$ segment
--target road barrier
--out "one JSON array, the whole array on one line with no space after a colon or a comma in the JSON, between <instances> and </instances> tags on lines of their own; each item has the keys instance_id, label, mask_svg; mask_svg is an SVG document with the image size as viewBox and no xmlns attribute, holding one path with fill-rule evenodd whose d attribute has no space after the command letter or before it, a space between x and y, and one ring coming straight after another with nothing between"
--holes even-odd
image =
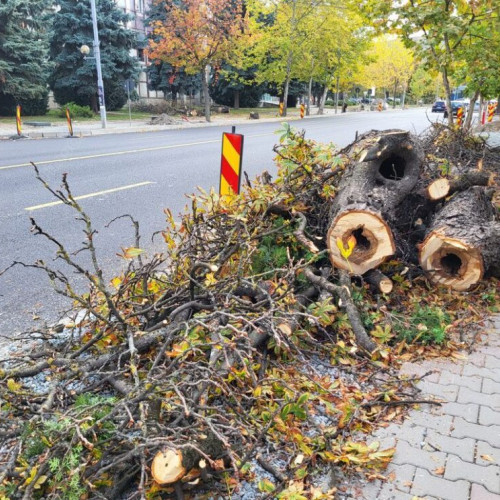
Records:
<instances>
[{"instance_id":1,"label":"road barrier","mask_svg":"<svg viewBox=\"0 0 500 500\"><path fill-rule=\"evenodd\" d=\"M496 105L494 104L489 104L488 107L488 123L492 122L493 121L493 117L496 109Z\"/></svg>"},{"instance_id":2,"label":"road barrier","mask_svg":"<svg viewBox=\"0 0 500 500\"><path fill-rule=\"evenodd\" d=\"M22 106L18 105L16 107L16 125L18 137L22 135L22 130L21 111L21 107Z\"/></svg>"},{"instance_id":3,"label":"road barrier","mask_svg":"<svg viewBox=\"0 0 500 500\"><path fill-rule=\"evenodd\" d=\"M69 108L66 108L66 116L68 125L69 135L71 137L73 137L73 131L72 120L70 114Z\"/></svg>"},{"instance_id":4,"label":"road barrier","mask_svg":"<svg viewBox=\"0 0 500 500\"><path fill-rule=\"evenodd\" d=\"M223 133L222 138L221 170L219 191L220 195L227 195L231 196L240 192L242 166L242 162L244 135L234 133L235 127L232 133Z\"/></svg>"},{"instance_id":5,"label":"road barrier","mask_svg":"<svg viewBox=\"0 0 500 500\"><path fill-rule=\"evenodd\" d=\"M305 115L305 106L306 105L302 104L300 106L300 118L303 119Z\"/></svg>"}]
</instances>

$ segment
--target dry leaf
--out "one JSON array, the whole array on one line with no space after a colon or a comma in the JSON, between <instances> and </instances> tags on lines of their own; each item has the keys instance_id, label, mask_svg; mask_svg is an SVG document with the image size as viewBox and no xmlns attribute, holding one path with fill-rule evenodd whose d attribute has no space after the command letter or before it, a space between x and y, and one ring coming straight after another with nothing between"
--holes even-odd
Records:
<instances>
[{"instance_id":1,"label":"dry leaf","mask_svg":"<svg viewBox=\"0 0 500 500\"><path fill-rule=\"evenodd\" d=\"M489 455L485 454L481 454L483 455L480 455L480 458L487 461L492 462L496 461L495 460L494 458Z\"/></svg>"},{"instance_id":2,"label":"dry leaf","mask_svg":"<svg viewBox=\"0 0 500 500\"><path fill-rule=\"evenodd\" d=\"M434 470L433 471L434 474L439 475L443 475L445 471L445 467L440 467Z\"/></svg>"}]
</instances>

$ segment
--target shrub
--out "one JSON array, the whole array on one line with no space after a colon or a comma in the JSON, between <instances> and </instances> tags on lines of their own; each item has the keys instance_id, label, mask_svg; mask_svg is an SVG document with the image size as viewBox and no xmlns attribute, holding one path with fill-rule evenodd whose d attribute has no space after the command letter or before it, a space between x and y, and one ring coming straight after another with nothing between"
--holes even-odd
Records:
<instances>
[{"instance_id":1,"label":"shrub","mask_svg":"<svg viewBox=\"0 0 500 500\"><path fill-rule=\"evenodd\" d=\"M109 83L105 87L105 95L106 109L109 111L116 111L121 109L126 104L127 100L127 93L123 86L123 82Z\"/></svg>"},{"instance_id":2,"label":"shrub","mask_svg":"<svg viewBox=\"0 0 500 500\"><path fill-rule=\"evenodd\" d=\"M16 112L16 107L19 103L22 107L22 115L26 116L45 115L48 110L48 92L39 98L29 99L22 99L18 101L10 94L5 94L0 92L0 115L5 116L15 116Z\"/></svg>"},{"instance_id":3,"label":"shrub","mask_svg":"<svg viewBox=\"0 0 500 500\"><path fill-rule=\"evenodd\" d=\"M410 315L404 317L402 316L394 323L393 327L394 331L398 334L398 338L407 342L412 343L416 342L424 344L442 344L446 338L446 327L451 321L450 316L439 308L426 306L417 306L414 312Z\"/></svg>"},{"instance_id":4,"label":"shrub","mask_svg":"<svg viewBox=\"0 0 500 500\"><path fill-rule=\"evenodd\" d=\"M77 104L73 102L69 102L63 107L59 109L58 114L61 118L66 116L66 108L69 108L70 114L72 118L90 118L94 116L93 112L89 106L82 106Z\"/></svg>"}]
</instances>

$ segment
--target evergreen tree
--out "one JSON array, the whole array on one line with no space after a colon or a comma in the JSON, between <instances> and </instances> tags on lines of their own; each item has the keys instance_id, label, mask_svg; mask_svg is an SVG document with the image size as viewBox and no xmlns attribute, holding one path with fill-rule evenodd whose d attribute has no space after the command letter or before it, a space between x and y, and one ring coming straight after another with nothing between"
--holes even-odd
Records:
<instances>
[{"instance_id":1,"label":"evergreen tree","mask_svg":"<svg viewBox=\"0 0 500 500\"><path fill-rule=\"evenodd\" d=\"M21 104L23 108L23 114L44 114L47 109L48 92L47 81L49 68L47 36L43 28L44 13L51 2L44 0L0 0L0 114L11 115L15 112L16 105Z\"/></svg>"},{"instance_id":2,"label":"evergreen tree","mask_svg":"<svg viewBox=\"0 0 500 500\"><path fill-rule=\"evenodd\" d=\"M55 64L49 81L56 101L62 105L68 102L74 102L80 105L89 105L97 112L97 76L95 59L83 57L80 51L82 44L92 47L93 35L90 0L58 0L59 9L54 15L50 44L50 55ZM138 75L138 60L130 55L130 49L135 46L136 40L135 33L124 27L131 18L118 8L113 0L97 0L96 4L100 42L101 62L107 110L118 110L126 103L126 92L123 87L124 80Z\"/></svg>"},{"instance_id":3,"label":"evergreen tree","mask_svg":"<svg viewBox=\"0 0 500 500\"><path fill-rule=\"evenodd\" d=\"M183 68L175 69L167 62L156 59L150 59L151 64L147 68L149 85L151 89L163 92L166 98L170 93L173 101L176 101L178 94L181 93L191 95L201 90L201 75L188 75ZM168 13L169 3L154 1L151 5L145 23L146 26L152 28L157 21L161 22L166 20ZM159 37L151 30L148 35L148 40L158 41Z\"/></svg>"}]
</instances>

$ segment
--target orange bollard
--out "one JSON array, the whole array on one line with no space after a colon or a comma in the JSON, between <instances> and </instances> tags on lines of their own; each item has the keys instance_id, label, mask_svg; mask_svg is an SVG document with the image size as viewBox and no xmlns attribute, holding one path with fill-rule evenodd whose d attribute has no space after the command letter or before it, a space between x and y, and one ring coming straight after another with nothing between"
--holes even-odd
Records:
<instances>
[{"instance_id":1,"label":"orange bollard","mask_svg":"<svg viewBox=\"0 0 500 500\"><path fill-rule=\"evenodd\" d=\"M305 106L306 105L302 104L300 106L300 118L303 119L305 114Z\"/></svg>"},{"instance_id":2,"label":"orange bollard","mask_svg":"<svg viewBox=\"0 0 500 500\"><path fill-rule=\"evenodd\" d=\"M16 107L16 125L18 137L22 135L22 130L21 111L21 107L22 106L18 105Z\"/></svg>"},{"instance_id":3,"label":"orange bollard","mask_svg":"<svg viewBox=\"0 0 500 500\"><path fill-rule=\"evenodd\" d=\"M459 127L461 126L463 121L463 117L464 111L462 107L459 107L457 111L457 124Z\"/></svg>"},{"instance_id":4,"label":"orange bollard","mask_svg":"<svg viewBox=\"0 0 500 500\"><path fill-rule=\"evenodd\" d=\"M284 104L282 100L279 104L279 116L283 116L284 106Z\"/></svg>"}]
</instances>

